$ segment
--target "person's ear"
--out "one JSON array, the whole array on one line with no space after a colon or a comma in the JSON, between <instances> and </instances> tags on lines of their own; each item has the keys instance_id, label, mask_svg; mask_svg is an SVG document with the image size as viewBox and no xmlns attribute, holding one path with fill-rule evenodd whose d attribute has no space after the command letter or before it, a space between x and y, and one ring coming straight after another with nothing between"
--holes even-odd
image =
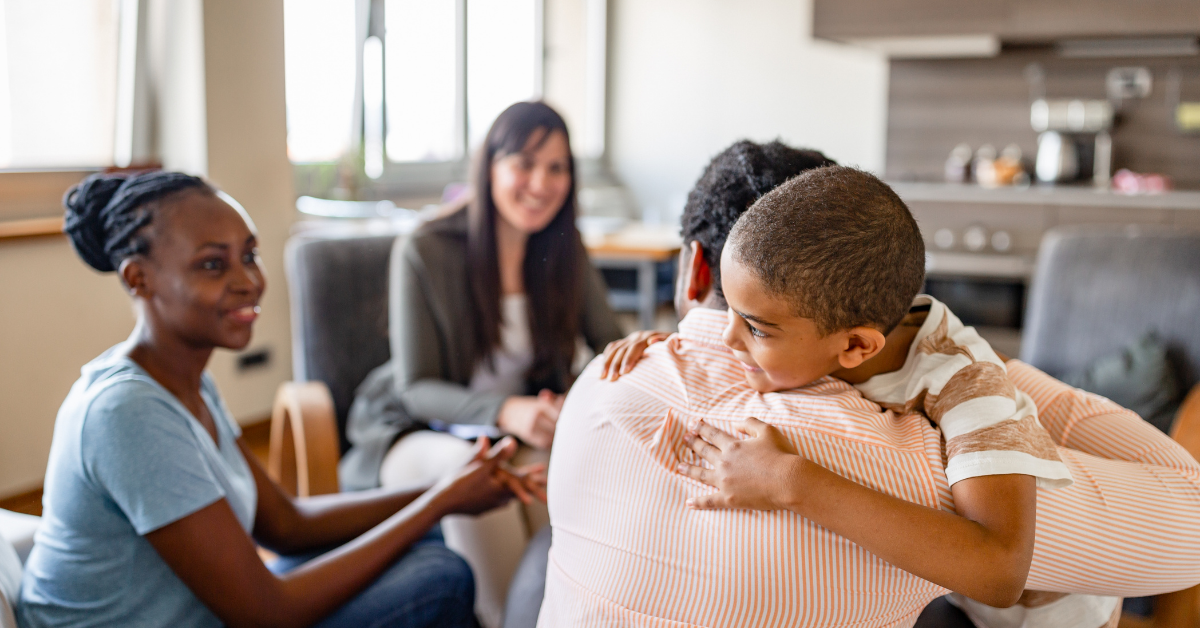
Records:
<instances>
[{"instance_id":1,"label":"person's ear","mask_svg":"<svg viewBox=\"0 0 1200 628\"><path fill-rule=\"evenodd\" d=\"M877 329L866 326L858 326L841 333L846 340L838 356L839 365L845 369L854 369L876 355L884 348L886 341L885 335Z\"/></svg>"},{"instance_id":2,"label":"person's ear","mask_svg":"<svg viewBox=\"0 0 1200 628\"><path fill-rule=\"evenodd\" d=\"M690 250L687 268L683 269L687 276L686 295L688 300L699 302L704 300L712 289L713 281L711 268L706 259L702 245L697 241L693 241L688 245Z\"/></svg>"},{"instance_id":3,"label":"person's ear","mask_svg":"<svg viewBox=\"0 0 1200 628\"><path fill-rule=\"evenodd\" d=\"M149 294L147 269L143 261L135 256L127 258L121 262L118 272L124 285L131 296L146 298Z\"/></svg>"}]
</instances>

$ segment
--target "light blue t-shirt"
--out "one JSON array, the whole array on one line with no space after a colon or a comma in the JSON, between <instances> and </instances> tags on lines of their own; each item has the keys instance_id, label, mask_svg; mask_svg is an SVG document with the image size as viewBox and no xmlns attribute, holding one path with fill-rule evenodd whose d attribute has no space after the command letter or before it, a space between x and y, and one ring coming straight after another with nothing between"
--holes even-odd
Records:
<instances>
[{"instance_id":1,"label":"light blue t-shirt","mask_svg":"<svg viewBox=\"0 0 1200 628\"><path fill-rule=\"evenodd\" d=\"M202 395L218 429L218 444L181 403L127 356L128 346L121 343L87 364L61 407L56 422L45 483L43 519L25 569L17 612L19 623L26 628L69 626L206 627L222 625L218 618L180 581L143 536L225 498L247 533L252 529L258 500L253 476L236 442L241 432L227 411L208 373L203 374Z\"/></svg>"}]
</instances>

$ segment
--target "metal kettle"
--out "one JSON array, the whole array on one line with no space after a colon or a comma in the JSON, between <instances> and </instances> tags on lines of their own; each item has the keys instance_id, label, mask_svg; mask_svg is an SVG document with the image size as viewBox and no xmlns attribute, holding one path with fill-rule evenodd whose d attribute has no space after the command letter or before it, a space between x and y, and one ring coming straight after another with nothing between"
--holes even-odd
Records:
<instances>
[{"instance_id":1,"label":"metal kettle","mask_svg":"<svg viewBox=\"0 0 1200 628\"><path fill-rule=\"evenodd\" d=\"M1039 181L1049 183L1074 180L1079 175L1079 156L1076 142L1070 137L1056 131L1046 131L1039 134L1035 168L1036 176Z\"/></svg>"}]
</instances>

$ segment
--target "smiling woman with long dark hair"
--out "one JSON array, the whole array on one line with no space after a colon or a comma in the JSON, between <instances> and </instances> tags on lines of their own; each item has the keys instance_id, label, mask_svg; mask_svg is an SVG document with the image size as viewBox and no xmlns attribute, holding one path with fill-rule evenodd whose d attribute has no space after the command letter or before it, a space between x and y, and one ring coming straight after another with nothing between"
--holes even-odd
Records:
<instances>
[{"instance_id":1,"label":"smiling woman with long dark hair","mask_svg":"<svg viewBox=\"0 0 1200 628\"><path fill-rule=\"evenodd\" d=\"M347 488L400 485L446 472L466 456L466 441L421 429L429 425L464 436L492 431L512 434L528 445L521 456L550 448L563 395L574 381L571 369L579 336L596 352L621 336L600 275L591 265L576 226L575 169L565 122L552 108L538 101L512 104L495 120L475 160L471 200L396 242L391 257L389 306L391 361L367 377L350 412L347 434L352 445L338 473ZM465 556L476 572L481 616L495 619L526 535L547 519L542 511L522 523L520 513L497 512L486 521L446 521L446 542Z\"/></svg>"},{"instance_id":2,"label":"smiling woman with long dark hair","mask_svg":"<svg viewBox=\"0 0 1200 628\"><path fill-rule=\"evenodd\" d=\"M212 626L229 625L322 626L474 626L472 577L465 563L443 546L434 526L444 514L483 512L536 485L536 469L512 470L504 464L516 448L512 439L491 448L483 438L466 464L433 488L374 491L301 500L290 498L271 480L246 447L205 366L215 348L242 349L249 343L266 281L260 266L254 227L241 208L202 179L178 173L154 172L131 175L93 175L67 193L65 230L79 256L98 272L116 272L134 304L137 321L131 336L84 366L57 417L45 485L44 518L28 562L17 609L22 626ZM316 553L331 546L341 546L281 576L267 570L254 543L288 554Z\"/></svg>"}]
</instances>

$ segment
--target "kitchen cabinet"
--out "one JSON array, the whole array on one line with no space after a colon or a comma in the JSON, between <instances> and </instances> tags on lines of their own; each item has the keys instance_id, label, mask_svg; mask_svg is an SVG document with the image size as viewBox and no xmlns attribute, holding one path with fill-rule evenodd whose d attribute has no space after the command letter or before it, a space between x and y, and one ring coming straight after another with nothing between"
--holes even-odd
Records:
<instances>
[{"instance_id":1,"label":"kitchen cabinet","mask_svg":"<svg viewBox=\"0 0 1200 628\"><path fill-rule=\"evenodd\" d=\"M1188 212L1178 211L1173 213L1171 224L1180 228L1200 232L1200 210Z\"/></svg>"},{"instance_id":2,"label":"kitchen cabinet","mask_svg":"<svg viewBox=\"0 0 1200 628\"><path fill-rule=\"evenodd\" d=\"M1132 208L1070 206L1057 207L1054 219L1055 225L1100 224L1124 224L1169 225L1172 221L1172 211L1166 209L1149 207ZM1195 214L1197 210L1182 210Z\"/></svg>"},{"instance_id":3,"label":"kitchen cabinet","mask_svg":"<svg viewBox=\"0 0 1200 628\"><path fill-rule=\"evenodd\" d=\"M1128 196L1077 186L985 189L973 185L891 182L892 187L911 210L925 239L928 254L927 271L930 277L967 277L1024 281L1032 271L1038 247L1046 231L1057 226L1088 224L1169 225L1183 229L1200 230L1200 191L1175 191L1160 195ZM989 237L1001 231L1007 236L1003 250L997 248L989 239L984 246L973 249L967 245L966 231L975 228Z\"/></svg>"},{"instance_id":4,"label":"kitchen cabinet","mask_svg":"<svg viewBox=\"0 0 1200 628\"><path fill-rule=\"evenodd\" d=\"M885 38L958 36L963 35L994 35L1005 41L1022 42L1050 41L1064 38L1152 36L1159 35L1195 35L1200 33L1200 2L1192 0L1013 0L965 1L961 0L813 0L813 33L814 37L844 41Z\"/></svg>"},{"instance_id":5,"label":"kitchen cabinet","mask_svg":"<svg viewBox=\"0 0 1200 628\"><path fill-rule=\"evenodd\" d=\"M989 253L1000 253L1032 255L1036 253L1043 234L1052 224L1052 209L1035 204L984 203L952 203L933 201L908 200L907 204L922 231L928 251L955 251L964 252L963 234L971 227L977 225L984 227L989 235L1003 230L1008 237L1007 246L1004 251L997 251L989 242L982 249ZM947 228L954 238L948 246L940 246L935 238L936 231Z\"/></svg>"},{"instance_id":6,"label":"kitchen cabinet","mask_svg":"<svg viewBox=\"0 0 1200 628\"><path fill-rule=\"evenodd\" d=\"M1200 231L1200 191L1175 191L1153 196L1128 196L1077 186L984 189L974 185L930 183L894 182L889 183L914 214L926 244L926 292L945 302L966 324L972 325L996 348L1010 355L1019 354L1027 285L1036 268L1039 245L1046 232L1054 227L1085 224L1165 225L1176 228ZM990 237L984 246L969 246L966 234L971 230L991 236L1002 233L1005 246L997 247Z\"/></svg>"}]
</instances>

